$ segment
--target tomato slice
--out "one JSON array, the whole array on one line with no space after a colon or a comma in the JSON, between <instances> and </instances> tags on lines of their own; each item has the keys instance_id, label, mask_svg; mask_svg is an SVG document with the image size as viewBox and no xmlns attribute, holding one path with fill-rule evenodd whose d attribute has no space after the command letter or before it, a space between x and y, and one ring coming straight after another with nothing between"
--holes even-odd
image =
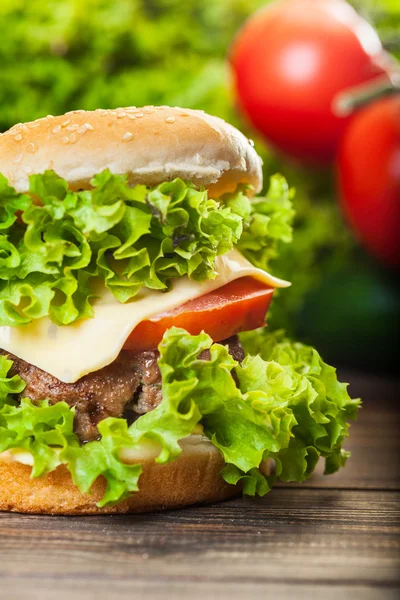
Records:
<instances>
[{"instance_id":1,"label":"tomato slice","mask_svg":"<svg viewBox=\"0 0 400 600\"><path fill-rule=\"evenodd\" d=\"M160 342L166 330L174 326L183 328L193 335L199 334L203 330L211 336L214 341L220 341L242 331L251 330L264 325L267 311L273 294L274 288L268 286L264 283L251 277L244 277L233 281L228 284L205 295L189 301L178 307L156 315L138 324L125 342L124 349L138 352L156 348Z\"/></svg>"}]
</instances>

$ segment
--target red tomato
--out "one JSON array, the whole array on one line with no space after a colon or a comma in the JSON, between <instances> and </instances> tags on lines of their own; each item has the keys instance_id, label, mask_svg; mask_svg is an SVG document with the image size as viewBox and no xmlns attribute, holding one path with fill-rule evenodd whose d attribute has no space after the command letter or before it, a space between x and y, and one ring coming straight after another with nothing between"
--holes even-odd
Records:
<instances>
[{"instance_id":1,"label":"red tomato","mask_svg":"<svg viewBox=\"0 0 400 600\"><path fill-rule=\"evenodd\" d=\"M264 325L266 315L274 289L250 277L243 277L203 296L190 301L179 307L157 315L148 320L141 322L133 331L124 345L125 349L141 351L157 348L166 330L174 326L181 327L193 335L199 334L203 330L211 336L214 341L220 341L242 331L251 330Z\"/></svg>"},{"instance_id":2,"label":"red tomato","mask_svg":"<svg viewBox=\"0 0 400 600\"><path fill-rule=\"evenodd\" d=\"M392 65L382 47L375 30L343 0L287 0L273 3L255 14L239 33L233 45L230 57L239 104L252 123L278 150L306 162L330 162L334 157L339 139L347 124L350 117L340 116L333 110L335 99L340 92L379 77L386 80L387 71Z\"/></svg>"},{"instance_id":3,"label":"red tomato","mask_svg":"<svg viewBox=\"0 0 400 600\"><path fill-rule=\"evenodd\" d=\"M353 228L367 248L374 255L390 264L400 266L400 97L393 96L380 100L366 108L355 117L344 136L339 150L338 161L338 175L343 207Z\"/></svg>"}]
</instances>

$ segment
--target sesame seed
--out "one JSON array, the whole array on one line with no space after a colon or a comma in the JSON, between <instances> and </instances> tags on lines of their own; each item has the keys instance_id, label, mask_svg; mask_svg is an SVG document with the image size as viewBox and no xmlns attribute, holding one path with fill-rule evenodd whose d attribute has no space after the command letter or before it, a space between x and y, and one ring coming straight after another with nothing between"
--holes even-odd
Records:
<instances>
[{"instance_id":1,"label":"sesame seed","mask_svg":"<svg viewBox=\"0 0 400 600\"><path fill-rule=\"evenodd\" d=\"M22 138L22 136L19 132L18 134L14 136L14 140L16 141L20 141Z\"/></svg>"},{"instance_id":2,"label":"sesame seed","mask_svg":"<svg viewBox=\"0 0 400 600\"><path fill-rule=\"evenodd\" d=\"M21 153L17 155L14 160L14 163L19 163L21 160L23 156L23 154Z\"/></svg>"},{"instance_id":3,"label":"sesame seed","mask_svg":"<svg viewBox=\"0 0 400 600\"><path fill-rule=\"evenodd\" d=\"M87 130L89 130L93 131L94 129L94 128L91 124L86 122L85 124L84 124Z\"/></svg>"},{"instance_id":4,"label":"sesame seed","mask_svg":"<svg viewBox=\"0 0 400 600\"><path fill-rule=\"evenodd\" d=\"M79 124L75 124L77 123L70 125L69 124L66 128L66 130L70 131L74 131L78 129L79 128Z\"/></svg>"},{"instance_id":5,"label":"sesame seed","mask_svg":"<svg viewBox=\"0 0 400 600\"><path fill-rule=\"evenodd\" d=\"M77 139L77 138L75 133L71 133L68 138L69 142L71 143L75 143Z\"/></svg>"},{"instance_id":6,"label":"sesame seed","mask_svg":"<svg viewBox=\"0 0 400 600\"><path fill-rule=\"evenodd\" d=\"M127 114L128 119L132 120L136 119L136 116L133 114Z\"/></svg>"},{"instance_id":7,"label":"sesame seed","mask_svg":"<svg viewBox=\"0 0 400 600\"><path fill-rule=\"evenodd\" d=\"M248 141L250 145L250 146L254 147L254 145L255 145L253 140L252 139L248 139Z\"/></svg>"},{"instance_id":8,"label":"sesame seed","mask_svg":"<svg viewBox=\"0 0 400 600\"><path fill-rule=\"evenodd\" d=\"M62 137L61 142L63 144L68 144L69 142L69 140L67 136L63 136L65 137Z\"/></svg>"},{"instance_id":9,"label":"sesame seed","mask_svg":"<svg viewBox=\"0 0 400 600\"><path fill-rule=\"evenodd\" d=\"M60 132L61 128L61 127L62 126L58 125L56 126L52 129L52 133L56 134L56 133Z\"/></svg>"},{"instance_id":10,"label":"sesame seed","mask_svg":"<svg viewBox=\"0 0 400 600\"><path fill-rule=\"evenodd\" d=\"M133 136L134 135L130 132L125 132L122 137L122 141L125 142L132 140Z\"/></svg>"},{"instance_id":11,"label":"sesame seed","mask_svg":"<svg viewBox=\"0 0 400 600\"><path fill-rule=\"evenodd\" d=\"M66 127L71 121L72 120L68 119L63 122L61 124L62 127Z\"/></svg>"},{"instance_id":12,"label":"sesame seed","mask_svg":"<svg viewBox=\"0 0 400 600\"><path fill-rule=\"evenodd\" d=\"M48 118L54 118L54 116L50 114L49 114L45 117Z\"/></svg>"},{"instance_id":13,"label":"sesame seed","mask_svg":"<svg viewBox=\"0 0 400 600\"><path fill-rule=\"evenodd\" d=\"M29 129L32 129L37 127L40 126L40 123L39 123L35 121L36 122L29 123L28 126Z\"/></svg>"},{"instance_id":14,"label":"sesame seed","mask_svg":"<svg viewBox=\"0 0 400 600\"><path fill-rule=\"evenodd\" d=\"M174 118L176 117L167 117L165 120L166 123L170 124L174 123L176 119Z\"/></svg>"},{"instance_id":15,"label":"sesame seed","mask_svg":"<svg viewBox=\"0 0 400 600\"><path fill-rule=\"evenodd\" d=\"M36 152L37 148L35 144L31 142L27 144L26 149L27 152L32 154Z\"/></svg>"},{"instance_id":16,"label":"sesame seed","mask_svg":"<svg viewBox=\"0 0 400 600\"><path fill-rule=\"evenodd\" d=\"M136 118L139 118L144 117L144 114L141 112L137 113L136 114Z\"/></svg>"},{"instance_id":17,"label":"sesame seed","mask_svg":"<svg viewBox=\"0 0 400 600\"><path fill-rule=\"evenodd\" d=\"M123 111L117 113L117 118L121 118L126 117L126 113Z\"/></svg>"}]
</instances>

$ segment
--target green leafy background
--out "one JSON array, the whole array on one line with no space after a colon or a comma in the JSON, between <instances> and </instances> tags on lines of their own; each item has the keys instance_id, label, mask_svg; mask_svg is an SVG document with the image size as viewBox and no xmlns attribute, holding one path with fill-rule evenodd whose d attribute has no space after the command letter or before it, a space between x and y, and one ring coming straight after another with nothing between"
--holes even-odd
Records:
<instances>
[{"instance_id":1,"label":"green leafy background","mask_svg":"<svg viewBox=\"0 0 400 600\"><path fill-rule=\"evenodd\" d=\"M163 103L204 109L246 129L235 108L226 56L233 37L248 16L267 2L262 0L68 0L1 0L0 18L3 25L0 40L0 130L5 130L15 123L50 114L59 114L75 108L111 107ZM398 330L393 325L393 319L399 312L399 293L392 276L371 260L358 248L343 222L337 206L332 173L306 171L274 157L254 132L246 131L255 138L257 149L263 158L266 177L279 170L297 190L295 202L297 212L295 240L285 248L275 266L275 273L293 281L292 289L282 293L271 314L271 323L318 345L328 358L366 367L390 368ZM400 10L397 0L356 0L353 4L375 24L387 49L400 56L399 28ZM343 340L345 334L352 341L343 353ZM375 350L376 344L382 344L383 350L377 360Z\"/></svg>"}]
</instances>

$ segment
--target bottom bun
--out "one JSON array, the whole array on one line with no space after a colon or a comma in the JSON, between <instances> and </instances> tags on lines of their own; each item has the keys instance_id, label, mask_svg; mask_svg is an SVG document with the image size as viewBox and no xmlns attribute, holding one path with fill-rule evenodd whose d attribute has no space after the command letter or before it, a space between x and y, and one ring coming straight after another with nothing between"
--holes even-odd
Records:
<instances>
[{"instance_id":1,"label":"bottom bun","mask_svg":"<svg viewBox=\"0 0 400 600\"><path fill-rule=\"evenodd\" d=\"M102 497L106 487L105 480L101 477L92 485L91 494L80 492L73 482L70 473L64 465L59 467L53 472L40 478L30 479L31 467L16 461L9 452L0 455L0 511L9 511L25 513L58 514L99 514L145 512L179 507L196 503L208 503L223 500L240 493L240 487L227 484L219 474L225 464L220 453L209 441L195 441L187 438L182 446L183 450L177 459L165 465L156 464L153 459L140 460L143 470L139 482L139 491L132 494L129 498L114 506L99 508L95 505Z\"/></svg>"}]
</instances>

